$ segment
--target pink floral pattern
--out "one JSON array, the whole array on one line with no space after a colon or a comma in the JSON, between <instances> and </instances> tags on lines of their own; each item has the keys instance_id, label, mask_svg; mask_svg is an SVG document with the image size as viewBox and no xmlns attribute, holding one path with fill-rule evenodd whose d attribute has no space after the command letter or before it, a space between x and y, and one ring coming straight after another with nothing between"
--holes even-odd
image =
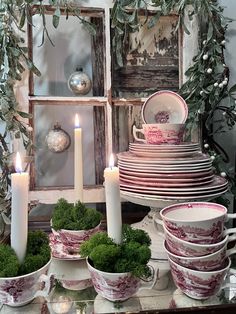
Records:
<instances>
[{"instance_id":1,"label":"pink floral pattern","mask_svg":"<svg viewBox=\"0 0 236 314\"><path fill-rule=\"evenodd\" d=\"M171 253L181 256L185 256L194 257L201 256L213 253L221 249L225 244L225 242L221 242L220 241L218 245L211 246L207 246L195 247L191 244L191 242L185 244L178 241L175 241L175 239L171 238L167 232L165 236L167 244Z\"/></svg>"},{"instance_id":2,"label":"pink floral pattern","mask_svg":"<svg viewBox=\"0 0 236 314\"><path fill-rule=\"evenodd\" d=\"M157 123L169 123L170 113L167 111L158 111L155 115L156 124Z\"/></svg>"},{"instance_id":3,"label":"pink floral pattern","mask_svg":"<svg viewBox=\"0 0 236 314\"><path fill-rule=\"evenodd\" d=\"M185 225L179 226L175 223L167 220L164 221L165 226L169 232L178 238L179 238L186 241L194 243L209 244L216 243L222 240L223 233L224 227L224 219L220 219L212 224L209 228L205 229L201 227L193 227L189 225Z\"/></svg>"},{"instance_id":4,"label":"pink floral pattern","mask_svg":"<svg viewBox=\"0 0 236 314\"><path fill-rule=\"evenodd\" d=\"M82 290L87 288L88 287L92 286L92 281L91 279L77 280L66 280L62 279L64 280L60 280L61 285L65 288L71 290Z\"/></svg>"},{"instance_id":5,"label":"pink floral pattern","mask_svg":"<svg viewBox=\"0 0 236 314\"><path fill-rule=\"evenodd\" d=\"M40 276L47 273L50 262L44 266L44 267L37 271L30 274L25 275L17 277L9 278L0 278L0 302L4 304L15 305L21 305L30 302L35 296L36 292L45 288L44 282L40 282ZM52 287L52 284L49 285Z\"/></svg>"},{"instance_id":6,"label":"pink floral pattern","mask_svg":"<svg viewBox=\"0 0 236 314\"><path fill-rule=\"evenodd\" d=\"M121 301L125 300L129 298L138 291L140 284L140 279L137 278L128 273L113 280L106 278L100 273L95 270L93 270L89 268L90 273L93 284L96 291L99 294L105 298L111 301Z\"/></svg>"},{"instance_id":7,"label":"pink floral pattern","mask_svg":"<svg viewBox=\"0 0 236 314\"><path fill-rule=\"evenodd\" d=\"M206 299L216 294L220 289L223 280L227 271L227 270L215 274L214 272L210 275L205 277L201 277L186 270L181 269L177 267L172 263L170 261L171 272L175 283L178 288L187 295L197 299Z\"/></svg>"}]
</instances>

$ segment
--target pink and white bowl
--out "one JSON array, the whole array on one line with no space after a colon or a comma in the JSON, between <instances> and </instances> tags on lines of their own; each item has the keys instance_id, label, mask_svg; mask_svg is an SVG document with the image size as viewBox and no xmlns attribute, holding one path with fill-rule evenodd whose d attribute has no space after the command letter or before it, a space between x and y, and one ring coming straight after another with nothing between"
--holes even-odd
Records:
<instances>
[{"instance_id":1,"label":"pink and white bowl","mask_svg":"<svg viewBox=\"0 0 236 314\"><path fill-rule=\"evenodd\" d=\"M223 240L217 243L209 244L202 244L194 243L182 240L173 235L170 231L166 229L164 225L163 226L165 237L166 242L168 246L168 249L170 252L179 256L192 257L197 257L206 255L211 254L218 251L224 247L225 249L229 242L236 240L236 235L230 235L232 236L226 235L223 239Z\"/></svg>"},{"instance_id":2,"label":"pink and white bowl","mask_svg":"<svg viewBox=\"0 0 236 314\"><path fill-rule=\"evenodd\" d=\"M66 229L54 230L52 227L51 229L53 233L63 244L63 245L68 246L79 247L80 244L87 240L94 234L100 231L101 223L94 228L86 230L70 230Z\"/></svg>"},{"instance_id":3,"label":"pink and white bowl","mask_svg":"<svg viewBox=\"0 0 236 314\"><path fill-rule=\"evenodd\" d=\"M221 205L216 203L204 202L190 202L188 203L180 203L169 206L164 208L160 211L160 215L162 219L164 225L167 230L173 235L182 240L194 243L204 244L208 244L217 243L223 240L224 237L228 234L236 232L236 228L232 228L224 231L224 222L231 218L236 218L236 214L227 214L227 208Z\"/></svg>"},{"instance_id":4,"label":"pink and white bowl","mask_svg":"<svg viewBox=\"0 0 236 314\"><path fill-rule=\"evenodd\" d=\"M4 278L0 278L0 304L6 304L12 307L22 306L32 301L34 298L39 296L46 297L48 296L53 287L54 275L47 275L48 270L51 262L51 260L38 270L24 275L13 277Z\"/></svg>"},{"instance_id":5,"label":"pink and white bowl","mask_svg":"<svg viewBox=\"0 0 236 314\"><path fill-rule=\"evenodd\" d=\"M214 253L202 256L196 257L185 257L177 255L171 252L170 251L166 242L165 240L164 243L164 248L167 254L169 259L170 259L179 265L188 268L195 270L202 271L209 271L223 269L227 261L228 257L236 253L236 247L232 248L233 249L226 250L226 247L223 247L219 250Z\"/></svg>"},{"instance_id":6,"label":"pink and white bowl","mask_svg":"<svg viewBox=\"0 0 236 314\"><path fill-rule=\"evenodd\" d=\"M236 274L236 270L230 268L231 263L229 257L227 261L225 267L219 270L209 271L199 271L186 268L176 263L171 259L169 259L172 276L175 283L178 288L185 294L190 297L194 299L202 300L207 299L215 295L223 288L229 286L235 286L235 284L226 284L225 280L228 273L229 274Z\"/></svg>"}]
</instances>

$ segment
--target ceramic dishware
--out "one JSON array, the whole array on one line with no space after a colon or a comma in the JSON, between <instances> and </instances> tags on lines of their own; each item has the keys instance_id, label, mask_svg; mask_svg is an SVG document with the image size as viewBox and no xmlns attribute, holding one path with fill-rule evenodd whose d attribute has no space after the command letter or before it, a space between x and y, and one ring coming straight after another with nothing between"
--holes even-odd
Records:
<instances>
[{"instance_id":1,"label":"ceramic dishware","mask_svg":"<svg viewBox=\"0 0 236 314\"><path fill-rule=\"evenodd\" d=\"M133 276L131 272L119 273L112 273L101 271L95 268L91 265L91 261L87 258L86 258L88 269L90 273L92 282L97 293L103 297L111 301L123 301L128 299L136 293L140 289L152 289L157 282L158 276L158 269L154 270L152 281L147 285L146 283L142 288L142 283L141 279Z\"/></svg>"},{"instance_id":2,"label":"ceramic dishware","mask_svg":"<svg viewBox=\"0 0 236 314\"><path fill-rule=\"evenodd\" d=\"M135 125L133 127L133 135L136 141L151 144L178 144L182 142L183 141L184 125L184 124L160 123L156 123L158 124L144 124L142 125L142 129L137 129ZM146 139L142 139L137 136L137 133L142 133Z\"/></svg>"},{"instance_id":3,"label":"ceramic dishware","mask_svg":"<svg viewBox=\"0 0 236 314\"><path fill-rule=\"evenodd\" d=\"M236 218L236 214L227 214L227 208L222 205L216 203L206 202L189 202L187 203L180 203L165 207L160 211L160 215L163 221L165 228L173 235L185 241L202 244L210 244L219 242L223 239L225 235L236 232L236 228L232 228L224 231L224 224L228 219L232 219Z\"/></svg>"},{"instance_id":4,"label":"ceramic dishware","mask_svg":"<svg viewBox=\"0 0 236 314\"><path fill-rule=\"evenodd\" d=\"M72 246L77 247L82 243L87 240L94 234L100 231L100 228L101 224L100 224L94 228L86 230L71 230L63 229L57 230L57 231L52 228L51 227L52 232L54 235L55 236L60 239L60 240L64 246Z\"/></svg>"},{"instance_id":5,"label":"ceramic dishware","mask_svg":"<svg viewBox=\"0 0 236 314\"><path fill-rule=\"evenodd\" d=\"M163 225L164 232L167 245L170 252L180 256L193 257L197 257L206 255L211 254L221 249L222 248L227 246L227 243L236 240L236 235L227 235L219 242L211 244L202 244L189 242L178 238L165 228L165 225ZM154 218L157 224L158 222L156 218L155 218Z\"/></svg>"},{"instance_id":6,"label":"ceramic dishware","mask_svg":"<svg viewBox=\"0 0 236 314\"><path fill-rule=\"evenodd\" d=\"M164 241L164 248L169 258L170 259L180 265L191 269L202 271L207 271L216 270L224 268L226 262L228 257L236 253L236 247L227 250L225 245L224 247L223 247L219 250L211 254L195 257L189 257L191 256L186 257L180 256L173 253L169 250L168 246L166 241Z\"/></svg>"},{"instance_id":7,"label":"ceramic dishware","mask_svg":"<svg viewBox=\"0 0 236 314\"><path fill-rule=\"evenodd\" d=\"M236 285L232 283L226 284L225 279L227 274L236 274L236 270L230 268L231 263L228 257L225 267L219 270L207 271L199 271L190 269L182 266L174 262L173 260L169 259L172 276L175 283L178 288L184 293L191 298L203 300L213 296L219 292L221 288L228 286L236 286Z\"/></svg>"},{"instance_id":8,"label":"ceramic dishware","mask_svg":"<svg viewBox=\"0 0 236 314\"><path fill-rule=\"evenodd\" d=\"M52 288L53 279L53 275L47 275L48 270L51 262L51 260L41 268L36 271L21 276L4 278L0 278L0 303L10 305L8 306L15 307L22 306L32 301L35 297L39 296L46 297L48 296Z\"/></svg>"},{"instance_id":9,"label":"ceramic dishware","mask_svg":"<svg viewBox=\"0 0 236 314\"><path fill-rule=\"evenodd\" d=\"M186 103L184 99L178 94L172 91L166 90L155 92L155 93L148 97L148 98L145 102L142 107L141 115L142 115L143 122L149 124L158 123L162 124L163 123L183 123L186 121L188 114L188 108Z\"/></svg>"}]
</instances>

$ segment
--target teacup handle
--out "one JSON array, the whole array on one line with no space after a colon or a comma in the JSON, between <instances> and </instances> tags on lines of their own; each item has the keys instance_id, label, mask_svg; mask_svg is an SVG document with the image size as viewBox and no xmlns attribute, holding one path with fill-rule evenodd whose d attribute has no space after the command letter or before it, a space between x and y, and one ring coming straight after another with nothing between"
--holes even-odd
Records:
<instances>
[{"instance_id":1,"label":"teacup handle","mask_svg":"<svg viewBox=\"0 0 236 314\"><path fill-rule=\"evenodd\" d=\"M223 289L226 288L236 288L236 283L229 282L227 283L223 283L222 287ZM231 275L236 275L236 269L229 268L229 270L227 276L225 280Z\"/></svg>"},{"instance_id":2,"label":"teacup handle","mask_svg":"<svg viewBox=\"0 0 236 314\"><path fill-rule=\"evenodd\" d=\"M141 283L141 287L140 285L139 290L152 289L155 285L159 277L158 278L159 273L159 269L155 269L151 266L149 264L149 268L151 268L153 275L153 276L152 280L148 281L145 281L141 279L142 280Z\"/></svg>"},{"instance_id":3,"label":"teacup handle","mask_svg":"<svg viewBox=\"0 0 236 314\"><path fill-rule=\"evenodd\" d=\"M227 214L226 217L226 221L228 221L230 219L235 219L236 217L236 213L232 214Z\"/></svg>"},{"instance_id":4,"label":"teacup handle","mask_svg":"<svg viewBox=\"0 0 236 314\"><path fill-rule=\"evenodd\" d=\"M235 246L230 249L229 248L226 252L226 256L228 257L236 253L236 243Z\"/></svg>"},{"instance_id":5,"label":"teacup handle","mask_svg":"<svg viewBox=\"0 0 236 314\"><path fill-rule=\"evenodd\" d=\"M8 293L4 291L0 291L0 305L3 304L10 304L8 303L12 304L14 303L14 299L13 296ZM0 308L1 310L1 306Z\"/></svg>"},{"instance_id":6,"label":"teacup handle","mask_svg":"<svg viewBox=\"0 0 236 314\"><path fill-rule=\"evenodd\" d=\"M232 234L234 235L229 235L228 242L228 243L236 240L236 234Z\"/></svg>"},{"instance_id":7,"label":"teacup handle","mask_svg":"<svg viewBox=\"0 0 236 314\"><path fill-rule=\"evenodd\" d=\"M223 232L224 236L228 235L232 233L235 234L236 232L236 228L231 228L224 230L224 234Z\"/></svg>"},{"instance_id":8,"label":"teacup handle","mask_svg":"<svg viewBox=\"0 0 236 314\"><path fill-rule=\"evenodd\" d=\"M53 274L48 275L42 274L39 279L40 282L44 282L45 284L45 286L43 290L39 290L35 293L34 297L39 297L39 296L47 298L50 293L54 285L54 279L55 275Z\"/></svg>"},{"instance_id":9,"label":"teacup handle","mask_svg":"<svg viewBox=\"0 0 236 314\"><path fill-rule=\"evenodd\" d=\"M143 129L137 129L135 125L133 127L133 135L136 141L140 141L141 142L146 143L146 140L142 139L137 137L136 133L140 132L141 133L144 135L144 133Z\"/></svg>"}]
</instances>

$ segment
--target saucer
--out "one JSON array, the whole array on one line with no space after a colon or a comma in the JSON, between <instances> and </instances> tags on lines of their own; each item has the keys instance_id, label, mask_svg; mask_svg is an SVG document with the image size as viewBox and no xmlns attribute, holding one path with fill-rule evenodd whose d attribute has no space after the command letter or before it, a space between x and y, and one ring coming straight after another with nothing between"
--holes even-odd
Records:
<instances>
[{"instance_id":1,"label":"saucer","mask_svg":"<svg viewBox=\"0 0 236 314\"><path fill-rule=\"evenodd\" d=\"M188 114L188 109L187 105L185 101L181 96L174 92L166 90L162 90L164 91L159 91L151 95L145 102L142 107L142 112L141 112L144 123L148 124L163 123L182 124L186 121Z\"/></svg>"},{"instance_id":2,"label":"saucer","mask_svg":"<svg viewBox=\"0 0 236 314\"><path fill-rule=\"evenodd\" d=\"M79 247L77 246L66 246L60 241L58 237L51 233L49 236L50 245L52 253L52 257L56 259L65 260L76 260L85 259L78 253Z\"/></svg>"}]
</instances>

